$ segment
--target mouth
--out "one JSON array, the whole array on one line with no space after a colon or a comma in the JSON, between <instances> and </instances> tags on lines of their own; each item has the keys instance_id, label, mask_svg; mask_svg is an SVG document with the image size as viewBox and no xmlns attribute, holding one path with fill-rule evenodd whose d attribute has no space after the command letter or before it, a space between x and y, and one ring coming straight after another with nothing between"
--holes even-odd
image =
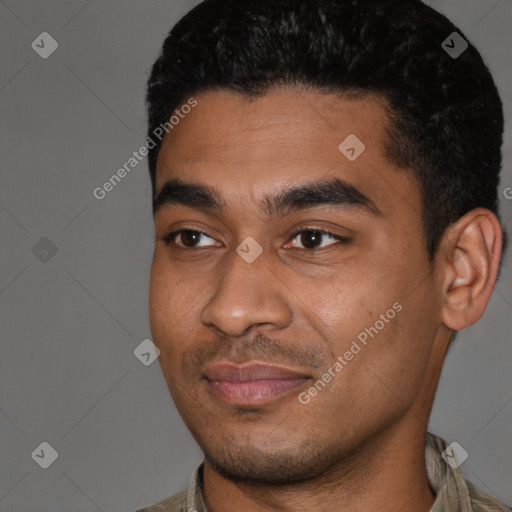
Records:
<instances>
[{"instance_id":1,"label":"mouth","mask_svg":"<svg viewBox=\"0 0 512 512\"><path fill-rule=\"evenodd\" d=\"M289 393L300 387L310 379L309 375L293 370L260 362L251 362L240 365L229 362L225 362L206 366L204 375L209 389L216 398L233 405L247 406L263 404Z\"/></svg>"}]
</instances>

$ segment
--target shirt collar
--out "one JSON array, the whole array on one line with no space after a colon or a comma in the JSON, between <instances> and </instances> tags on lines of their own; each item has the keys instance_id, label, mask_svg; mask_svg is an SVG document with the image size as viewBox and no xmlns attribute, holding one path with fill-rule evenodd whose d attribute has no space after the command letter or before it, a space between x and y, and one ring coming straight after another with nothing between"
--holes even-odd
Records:
<instances>
[{"instance_id":1,"label":"shirt collar","mask_svg":"<svg viewBox=\"0 0 512 512\"><path fill-rule=\"evenodd\" d=\"M186 501L186 512L209 512L204 501L203 492L203 475L204 463L201 463L193 472L191 476L187 490Z\"/></svg>"},{"instance_id":2,"label":"shirt collar","mask_svg":"<svg viewBox=\"0 0 512 512\"><path fill-rule=\"evenodd\" d=\"M457 461L453 450L449 449L449 459L454 460L450 466L443 458L443 454L448 447L446 441L427 431L425 446L425 457L427 476L430 486L436 495L436 499L430 512L443 512L453 510L457 510L461 512L473 512L474 510L472 505L471 498L467 484L463 477L462 471Z\"/></svg>"}]
</instances>

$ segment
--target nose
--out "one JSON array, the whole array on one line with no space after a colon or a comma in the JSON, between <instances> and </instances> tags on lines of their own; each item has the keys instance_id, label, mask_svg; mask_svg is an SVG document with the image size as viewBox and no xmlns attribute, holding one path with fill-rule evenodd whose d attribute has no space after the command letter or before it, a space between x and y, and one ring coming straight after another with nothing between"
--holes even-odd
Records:
<instances>
[{"instance_id":1,"label":"nose","mask_svg":"<svg viewBox=\"0 0 512 512\"><path fill-rule=\"evenodd\" d=\"M205 326L216 328L229 336L239 336L243 334L255 325L267 324L274 328L282 329L290 324L292 317L292 312L286 300L286 286L271 269L265 253L261 254L254 262L248 263L235 252L230 261L226 262L228 269L215 288L212 298L204 307L201 312L201 320Z\"/></svg>"}]
</instances>

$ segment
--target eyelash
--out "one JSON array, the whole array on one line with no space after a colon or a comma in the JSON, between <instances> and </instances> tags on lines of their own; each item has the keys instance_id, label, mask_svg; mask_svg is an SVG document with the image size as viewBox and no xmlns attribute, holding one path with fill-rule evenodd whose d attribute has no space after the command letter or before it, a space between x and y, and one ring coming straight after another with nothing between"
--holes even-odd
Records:
<instances>
[{"instance_id":1,"label":"eyelash","mask_svg":"<svg viewBox=\"0 0 512 512\"><path fill-rule=\"evenodd\" d=\"M205 231L183 228L168 233L161 237L158 238L169 246L173 245L175 248L185 250L198 250L206 248L204 247L185 247L177 244L174 240L176 236L184 232L190 232L207 236L207 237L212 238ZM311 227L302 229L294 233L289 240L293 240L299 235L310 232L316 232L330 237L339 241L342 245L346 245L352 242L350 238L334 234L322 229ZM307 249L299 249L304 251L313 252L319 252L325 250L332 245L337 245L335 244L330 244L329 246L321 248Z\"/></svg>"}]
</instances>

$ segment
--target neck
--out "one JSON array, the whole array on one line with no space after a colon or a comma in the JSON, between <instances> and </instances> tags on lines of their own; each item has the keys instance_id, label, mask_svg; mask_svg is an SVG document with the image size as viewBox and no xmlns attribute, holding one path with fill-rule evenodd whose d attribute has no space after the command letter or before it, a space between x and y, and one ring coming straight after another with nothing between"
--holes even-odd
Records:
<instances>
[{"instance_id":1,"label":"neck","mask_svg":"<svg viewBox=\"0 0 512 512\"><path fill-rule=\"evenodd\" d=\"M283 512L336 510L340 512L361 512L369 510L390 511L408 510L427 512L431 509L435 496L429 486L425 466L425 428L418 429L418 417L410 415L403 422L391 431L387 431L366 442L364 447L337 464L318 479L285 486L278 486L233 482L220 475L205 460L203 481L205 501L210 512L227 512L244 510L244 512Z\"/></svg>"}]
</instances>

